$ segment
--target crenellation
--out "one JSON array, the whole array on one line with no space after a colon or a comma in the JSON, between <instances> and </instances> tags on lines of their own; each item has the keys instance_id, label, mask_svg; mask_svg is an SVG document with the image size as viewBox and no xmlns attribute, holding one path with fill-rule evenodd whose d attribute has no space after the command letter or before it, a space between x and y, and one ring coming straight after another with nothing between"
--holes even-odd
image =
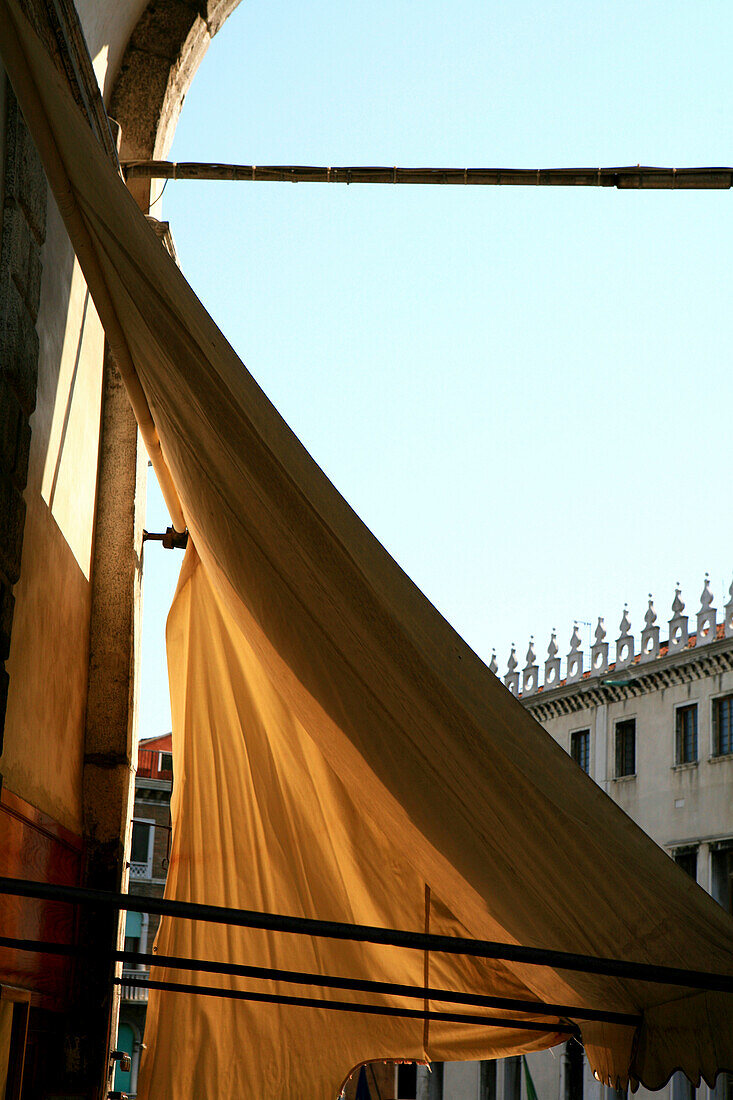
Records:
<instances>
[{"instance_id":1,"label":"crenellation","mask_svg":"<svg viewBox=\"0 0 733 1100\"><path fill-rule=\"evenodd\" d=\"M657 616L653 604L653 599L651 593L649 595L648 606L645 616L645 627L642 633L641 639L640 662L647 662L658 658L660 650L660 644L659 640L660 628L656 624Z\"/></svg>"},{"instance_id":2,"label":"crenellation","mask_svg":"<svg viewBox=\"0 0 733 1100\"><path fill-rule=\"evenodd\" d=\"M590 676L600 676L607 672L609 665L609 643L605 641L606 635L603 618L599 616L595 632L595 643L591 649L591 663Z\"/></svg>"},{"instance_id":3,"label":"crenellation","mask_svg":"<svg viewBox=\"0 0 733 1100\"><path fill-rule=\"evenodd\" d=\"M518 664L516 656L516 648L514 643L512 643L510 654L508 661L508 671L504 678L504 684L513 695L519 695L519 674L516 670Z\"/></svg>"},{"instance_id":4,"label":"crenellation","mask_svg":"<svg viewBox=\"0 0 733 1100\"><path fill-rule=\"evenodd\" d=\"M578 623L575 621L573 631L570 642L570 650L567 657L567 683L571 683L579 681L583 675L583 654L580 648L581 644L581 640L578 631Z\"/></svg>"},{"instance_id":5,"label":"crenellation","mask_svg":"<svg viewBox=\"0 0 733 1100\"><path fill-rule=\"evenodd\" d=\"M526 664L522 673L522 695L529 695L534 694L538 691L539 685L539 667L537 663L534 647L533 635L530 640L526 656Z\"/></svg>"},{"instance_id":6,"label":"crenellation","mask_svg":"<svg viewBox=\"0 0 733 1100\"><path fill-rule=\"evenodd\" d=\"M713 605L713 596L710 586L709 574L706 572L704 586L701 595L701 605L697 615L697 646L709 644L716 639L717 610Z\"/></svg>"},{"instance_id":7,"label":"crenellation","mask_svg":"<svg viewBox=\"0 0 733 1100\"><path fill-rule=\"evenodd\" d=\"M620 634L616 642L616 660L615 664L617 669L629 666L634 661L634 639L631 633L631 623L628 614L628 605L625 604L620 625L619 623Z\"/></svg>"},{"instance_id":8,"label":"crenellation","mask_svg":"<svg viewBox=\"0 0 733 1100\"><path fill-rule=\"evenodd\" d=\"M675 591L675 595L672 605L673 616L669 621L669 636L668 647L670 654L685 649L689 642L688 616L682 614L686 606L681 598L681 589L678 582Z\"/></svg>"},{"instance_id":9,"label":"crenellation","mask_svg":"<svg viewBox=\"0 0 733 1100\"><path fill-rule=\"evenodd\" d=\"M557 638L555 629L553 628L547 651L548 656L545 662L545 669L544 684L545 688L556 687L560 683L561 675L561 659L557 656L558 652Z\"/></svg>"},{"instance_id":10,"label":"crenellation","mask_svg":"<svg viewBox=\"0 0 733 1100\"><path fill-rule=\"evenodd\" d=\"M662 640L653 598L650 593L638 645L633 633L628 605L624 605L615 646L617 659L611 662L604 616L598 616L590 653L590 668L585 668L578 620L574 621L566 662L566 674L563 679L556 628L552 629L542 672L536 656L534 636L530 638L524 667L519 670L515 644L512 643L503 682L510 692L527 703L534 713L539 705L544 709L549 705L546 699L547 692L562 691L564 696L581 691L585 700L600 693L604 701L627 699L660 687L669 687L709 676L713 667L727 672L731 666L729 654L717 650L707 655L714 663L701 664L701 649L733 636L733 581L729 589L730 598L725 605L723 622L718 623L709 576L706 572L697 621L697 632L690 635L679 583L675 587L667 640ZM489 666L491 673L499 674L495 648ZM570 703L568 714L579 708ZM671 656L679 659L670 665Z\"/></svg>"}]
</instances>

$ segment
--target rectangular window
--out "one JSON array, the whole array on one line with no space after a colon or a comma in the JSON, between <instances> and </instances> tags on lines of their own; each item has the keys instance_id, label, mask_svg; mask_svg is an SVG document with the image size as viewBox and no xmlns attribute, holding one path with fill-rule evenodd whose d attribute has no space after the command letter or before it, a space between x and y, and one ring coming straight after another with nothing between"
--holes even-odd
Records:
<instances>
[{"instance_id":1,"label":"rectangular window","mask_svg":"<svg viewBox=\"0 0 733 1100\"><path fill-rule=\"evenodd\" d=\"M137 863L147 863L149 855L152 826L150 824L141 822L134 822L132 831L131 854L131 861Z\"/></svg>"},{"instance_id":2,"label":"rectangular window","mask_svg":"<svg viewBox=\"0 0 733 1100\"><path fill-rule=\"evenodd\" d=\"M729 913L733 914L733 842L726 842L725 845L711 850L711 893L714 899L726 909Z\"/></svg>"},{"instance_id":3,"label":"rectangular window","mask_svg":"<svg viewBox=\"0 0 733 1100\"><path fill-rule=\"evenodd\" d=\"M722 1072L718 1076L716 1081L714 1090L711 1090L710 1096L716 1100L733 1100L733 1073Z\"/></svg>"},{"instance_id":4,"label":"rectangular window","mask_svg":"<svg viewBox=\"0 0 733 1100\"><path fill-rule=\"evenodd\" d=\"M635 737L636 729L635 718L617 722L615 729L616 768L615 772L616 778L635 775L636 771Z\"/></svg>"},{"instance_id":5,"label":"rectangular window","mask_svg":"<svg viewBox=\"0 0 733 1100\"><path fill-rule=\"evenodd\" d=\"M697 878L697 861L698 855L697 848L689 848L687 849L680 849L675 852L673 861L694 880Z\"/></svg>"},{"instance_id":6,"label":"rectangular window","mask_svg":"<svg viewBox=\"0 0 733 1100\"><path fill-rule=\"evenodd\" d=\"M133 820L131 843L130 868L130 878L150 878L152 874L154 826L153 822Z\"/></svg>"},{"instance_id":7,"label":"rectangular window","mask_svg":"<svg viewBox=\"0 0 733 1100\"><path fill-rule=\"evenodd\" d=\"M504 1100L521 1100L521 1067L522 1065L521 1056L506 1058L504 1061Z\"/></svg>"},{"instance_id":8,"label":"rectangular window","mask_svg":"<svg viewBox=\"0 0 733 1100\"><path fill-rule=\"evenodd\" d=\"M584 1084L584 1056L583 1047L574 1037L567 1042L565 1049L565 1100L583 1100Z\"/></svg>"},{"instance_id":9,"label":"rectangular window","mask_svg":"<svg viewBox=\"0 0 733 1100\"><path fill-rule=\"evenodd\" d=\"M672 1078L672 1100L693 1100L694 1092L692 1084L683 1072L677 1071Z\"/></svg>"},{"instance_id":10,"label":"rectangular window","mask_svg":"<svg viewBox=\"0 0 733 1100\"><path fill-rule=\"evenodd\" d=\"M485 1060L480 1063L480 1100L497 1100L497 1075L496 1068L497 1064L495 1060Z\"/></svg>"},{"instance_id":11,"label":"rectangular window","mask_svg":"<svg viewBox=\"0 0 733 1100\"><path fill-rule=\"evenodd\" d=\"M730 755L733 751L733 694L713 700L713 756Z\"/></svg>"},{"instance_id":12,"label":"rectangular window","mask_svg":"<svg viewBox=\"0 0 733 1100\"><path fill-rule=\"evenodd\" d=\"M396 1084L397 1086L397 1096L398 1100L415 1100L417 1093L417 1066L415 1063L397 1064Z\"/></svg>"},{"instance_id":13,"label":"rectangular window","mask_svg":"<svg viewBox=\"0 0 733 1100\"><path fill-rule=\"evenodd\" d=\"M697 703L676 708L676 761L678 765L696 762L698 758L698 712Z\"/></svg>"},{"instance_id":14,"label":"rectangular window","mask_svg":"<svg viewBox=\"0 0 733 1100\"><path fill-rule=\"evenodd\" d=\"M581 767L584 772L589 773L589 755L590 733L589 729L574 731L571 735L571 755L574 761Z\"/></svg>"},{"instance_id":15,"label":"rectangular window","mask_svg":"<svg viewBox=\"0 0 733 1100\"><path fill-rule=\"evenodd\" d=\"M442 1062L431 1062L431 1070L427 1075L427 1100L443 1100L444 1096L444 1090L443 1086L444 1078L444 1067ZM489 1100L495 1100L495 1097L490 1097ZM374 1092L372 1092L371 1096L375 1096ZM379 1096L378 1092L375 1094Z\"/></svg>"}]
</instances>

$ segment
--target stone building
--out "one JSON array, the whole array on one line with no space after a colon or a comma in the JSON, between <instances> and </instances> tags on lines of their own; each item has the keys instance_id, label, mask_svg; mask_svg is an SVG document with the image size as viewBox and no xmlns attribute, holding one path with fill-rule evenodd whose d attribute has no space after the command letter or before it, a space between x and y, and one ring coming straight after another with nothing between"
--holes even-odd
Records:
<instances>
[{"instance_id":1,"label":"stone building","mask_svg":"<svg viewBox=\"0 0 733 1100\"><path fill-rule=\"evenodd\" d=\"M170 808L173 775L172 770L171 734L141 741L138 753L129 866L129 893L148 897L163 897L170 850L171 825ZM121 1004L116 1047L130 1055L130 1071L117 1067L114 1081L115 1089L134 1097L137 1092L137 1079L141 1047L143 1040L148 991L133 984L134 979L146 976L149 968L143 965L124 964L122 973ZM126 914L124 939L125 950L151 953L160 918L155 914L131 913Z\"/></svg>"},{"instance_id":2,"label":"stone building","mask_svg":"<svg viewBox=\"0 0 733 1100\"><path fill-rule=\"evenodd\" d=\"M589 654L583 652L576 622L564 662L554 631L541 669L532 640L521 670L513 645L503 682L587 774L719 903L733 913L733 583L721 615L718 610L706 575L699 608L691 624L678 587L675 591L664 639L651 595L639 638L634 635L627 608L623 612L612 654L603 618L598 620ZM428 1074L420 1067L412 1096L427 1100L437 1093L444 1100L529 1100L521 1059L513 1058L495 1063L450 1064L443 1067L443 1091L430 1093ZM527 1061L539 1100L615 1100L613 1093L593 1080L579 1045L572 1041L564 1047L529 1056ZM701 1100L733 1100L733 1075L720 1074L714 1090L702 1084L697 1094ZM677 1076L657 1095L665 1100L692 1100L694 1090L684 1076ZM498 674L495 655L490 667Z\"/></svg>"}]
</instances>

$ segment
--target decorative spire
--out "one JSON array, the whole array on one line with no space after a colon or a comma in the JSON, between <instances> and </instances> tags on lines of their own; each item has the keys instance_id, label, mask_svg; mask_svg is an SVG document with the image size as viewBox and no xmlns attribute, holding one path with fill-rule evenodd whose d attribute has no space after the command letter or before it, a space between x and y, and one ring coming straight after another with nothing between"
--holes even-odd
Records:
<instances>
[{"instance_id":1,"label":"decorative spire","mask_svg":"<svg viewBox=\"0 0 733 1100\"><path fill-rule=\"evenodd\" d=\"M696 647L712 643L716 638L717 609L712 605L714 596L710 588L709 573L705 573L704 587L700 597L701 603L700 609L697 615L697 628Z\"/></svg>"},{"instance_id":2,"label":"decorative spire","mask_svg":"<svg viewBox=\"0 0 733 1100\"><path fill-rule=\"evenodd\" d=\"M581 639L578 630L578 623L575 621L573 631L570 642L570 654L577 653L581 644Z\"/></svg>"},{"instance_id":3,"label":"decorative spire","mask_svg":"<svg viewBox=\"0 0 733 1100\"><path fill-rule=\"evenodd\" d=\"M628 604L624 604L622 619L619 625L620 632L622 637L627 637L630 633L631 623L628 614Z\"/></svg>"},{"instance_id":4,"label":"decorative spire","mask_svg":"<svg viewBox=\"0 0 733 1100\"><path fill-rule=\"evenodd\" d=\"M628 604L624 604L623 614L619 625L620 633L616 641L616 668L619 669L630 666L634 659L634 639L631 633L631 622L628 613Z\"/></svg>"},{"instance_id":5,"label":"decorative spire","mask_svg":"<svg viewBox=\"0 0 733 1100\"><path fill-rule=\"evenodd\" d=\"M573 631L570 642L570 650L567 656L567 683L571 683L581 679L583 672L583 654L580 649L581 643L581 639L578 630L578 623L575 621Z\"/></svg>"},{"instance_id":6,"label":"decorative spire","mask_svg":"<svg viewBox=\"0 0 733 1100\"><path fill-rule=\"evenodd\" d=\"M685 605L681 598L681 588L678 580L675 590L675 596L672 605L672 610L675 616L679 615L685 610ZM733 583L731 587L733 588ZM733 595L732 591L731 595Z\"/></svg>"},{"instance_id":7,"label":"decorative spire","mask_svg":"<svg viewBox=\"0 0 733 1100\"><path fill-rule=\"evenodd\" d=\"M498 672L498 664L496 658L496 650L492 648L492 653L491 660L489 664L489 671L496 675Z\"/></svg>"},{"instance_id":8,"label":"decorative spire","mask_svg":"<svg viewBox=\"0 0 733 1100\"><path fill-rule=\"evenodd\" d=\"M595 642L591 649L591 667L590 672L591 676L598 676L604 674L608 669L608 658L609 644L605 641L606 635L606 631L603 617L598 617L597 625L595 631Z\"/></svg>"},{"instance_id":9,"label":"decorative spire","mask_svg":"<svg viewBox=\"0 0 733 1100\"><path fill-rule=\"evenodd\" d=\"M672 607L673 615L669 622L669 635L668 650L670 654L678 652L686 648L689 642L688 623L688 616L683 615L685 605L681 597L681 590L679 582L677 582Z\"/></svg>"},{"instance_id":10,"label":"decorative spire","mask_svg":"<svg viewBox=\"0 0 733 1100\"><path fill-rule=\"evenodd\" d=\"M515 671L517 670L516 647L512 642L510 654L508 661L508 670L504 678L504 684L513 695L518 695L519 689L519 673Z\"/></svg>"},{"instance_id":11,"label":"decorative spire","mask_svg":"<svg viewBox=\"0 0 733 1100\"><path fill-rule=\"evenodd\" d=\"M528 695L536 693L539 687L539 669L536 662L536 654L534 648L534 638L531 636L526 656L526 664L522 674L522 695Z\"/></svg>"},{"instance_id":12,"label":"decorative spire","mask_svg":"<svg viewBox=\"0 0 733 1100\"><path fill-rule=\"evenodd\" d=\"M561 662L557 655L558 651L558 647L556 639L556 629L553 627L549 644L547 649L548 657L545 663L544 690L557 686L560 680L560 672Z\"/></svg>"},{"instance_id":13,"label":"decorative spire","mask_svg":"<svg viewBox=\"0 0 733 1100\"><path fill-rule=\"evenodd\" d=\"M648 607L644 617L646 625L642 632L640 661L644 662L656 659L659 655L659 642L660 628L655 625L657 618L654 608L652 595L650 592L648 602Z\"/></svg>"}]
</instances>

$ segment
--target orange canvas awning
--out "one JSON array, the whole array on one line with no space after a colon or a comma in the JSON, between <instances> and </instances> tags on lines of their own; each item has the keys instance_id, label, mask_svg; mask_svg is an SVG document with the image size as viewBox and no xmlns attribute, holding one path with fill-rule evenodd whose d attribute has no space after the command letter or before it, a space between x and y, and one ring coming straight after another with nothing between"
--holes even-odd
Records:
<instances>
[{"instance_id":1,"label":"orange canvas awning","mask_svg":"<svg viewBox=\"0 0 733 1100\"><path fill-rule=\"evenodd\" d=\"M733 922L564 753L467 647L352 512L258 387L157 240L95 139L15 0L0 0L0 49L112 344L145 398L191 539L167 630L174 737L174 830L167 894L177 899L474 937L733 975ZM733 1066L733 996L525 965L165 919L157 941L160 953L419 984L641 1015L640 1026L578 1020L589 1062L601 1080L658 1087L679 1067L695 1082ZM518 1028L404 1020L283 1005L262 1005L160 991L151 993L140 1096L266 1095L274 1100L331 1099L354 1064L372 1058L486 1058L540 1049L564 1038L559 1018L557 1032ZM221 987L255 988L243 978L216 978ZM178 974L160 968L152 977L175 980ZM384 993L385 1006L406 1003Z\"/></svg>"}]
</instances>

